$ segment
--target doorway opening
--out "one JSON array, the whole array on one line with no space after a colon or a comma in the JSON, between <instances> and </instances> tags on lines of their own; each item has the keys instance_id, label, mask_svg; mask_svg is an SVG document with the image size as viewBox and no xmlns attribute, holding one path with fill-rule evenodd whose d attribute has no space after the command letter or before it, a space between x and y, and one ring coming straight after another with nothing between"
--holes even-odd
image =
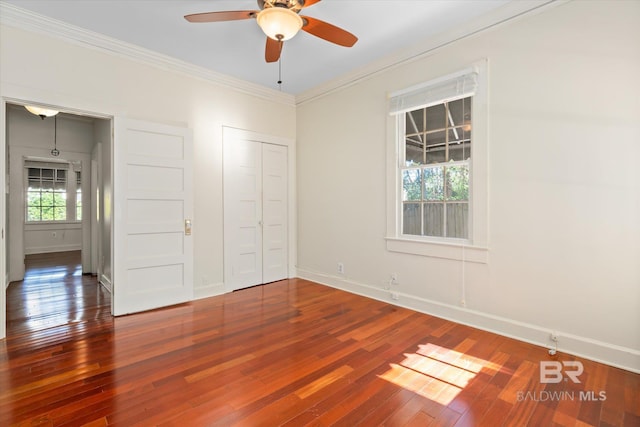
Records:
<instances>
[{"instance_id":1,"label":"doorway opening","mask_svg":"<svg viewBox=\"0 0 640 427\"><path fill-rule=\"evenodd\" d=\"M62 110L53 117L38 116L25 108L26 103L18 101L5 104L5 160L8 192L5 199L6 258L5 295L7 332L38 330L67 323L78 323L91 316L111 314L111 221L110 204L112 176L111 171L112 119L104 117L96 117L69 110Z\"/></svg>"}]
</instances>

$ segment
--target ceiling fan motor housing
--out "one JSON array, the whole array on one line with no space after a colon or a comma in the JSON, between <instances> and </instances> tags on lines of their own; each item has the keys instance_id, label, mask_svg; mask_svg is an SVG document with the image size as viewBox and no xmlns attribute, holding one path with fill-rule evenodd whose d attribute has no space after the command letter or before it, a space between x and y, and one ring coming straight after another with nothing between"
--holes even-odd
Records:
<instances>
[{"instance_id":1,"label":"ceiling fan motor housing","mask_svg":"<svg viewBox=\"0 0 640 427\"><path fill-rule=\"evenodd\" d=\"M258 4L261 10L262 9L274 7L279 7L288 9L298 13L300 12L304 5L304 0L258 0Z\"/></svg>"}]
</instances>

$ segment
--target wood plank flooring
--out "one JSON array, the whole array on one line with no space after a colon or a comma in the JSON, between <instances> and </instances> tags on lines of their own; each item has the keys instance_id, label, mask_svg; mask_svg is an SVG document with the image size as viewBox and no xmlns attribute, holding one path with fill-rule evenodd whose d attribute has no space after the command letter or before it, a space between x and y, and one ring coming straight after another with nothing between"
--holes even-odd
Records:
<instances>
[{"instance_id":1,"label":"wood plank flooring","mask_svg":"<svg viewBox=\"0 0 640 427\"><path fill-rule=\"evenodd\" d=\"M640 375L563 354L556 361L581 361L585 367L579 383L541 384L539 362L551 360L545 349L299 279L282 281L155 311L117 318L103 315L109 296L88 296L87 309L82 312L78 285L67 287L68 282L90 280L73 274L72 267L61 282L66 290L50 291L52 295L68 292L79 315L44 315L39 318L34 313L47 313L47 301L61 309L68 307L56 297L37 296L39 307L29 309L29 292L10 287L8 305L24 305L10 308L8 339L0 341L0 425L179 426L330 426L640 426ZM33 283L57 282L45 268L34 270L16 287L23 288ZM599 400L598 392L604 392L607 400ZM23 295L22 303L12 295ZM83 286L83 296L91 295Z\"/></svg>"},{"instance_id":2,"label":"wood plank flooring","mask_svg":"<svg viewBox=\"0 0 640 427\"><path fill-rule=\"evenodd\" d=\"M105 318L110 320L110 293L97 283L96 276L82 275L80 250L64 252L27 255L25 261L25 277L23 281L11 283L7 290L7 325L8 333L14 335L19 333L39 330L51 327Z\"/></svg>"}]
</instances>

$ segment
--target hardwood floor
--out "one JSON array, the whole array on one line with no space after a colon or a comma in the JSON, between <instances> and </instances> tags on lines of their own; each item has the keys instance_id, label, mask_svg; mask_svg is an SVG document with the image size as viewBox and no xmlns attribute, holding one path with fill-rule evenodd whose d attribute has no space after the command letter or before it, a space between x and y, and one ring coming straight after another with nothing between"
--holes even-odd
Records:
<instances>
[{"instance_id":1,"label":"hardwood floor","mask_svg":"<svg viewBox=\"0 0 640 427\"><path fill-rule=\"evenodd\" d=\"M76 286L58 292L72 295L73 303L62 303L56 290L30 300L27 292L10 289L9 305L17 304L13 292L23 292L26 301L38 301L38 309L11 308L9 336L0 342L0 425L327 426L640 426L640 375L562 354L555 360L583 362L579 383L540 384L539 361L550 361L545 349L296 278L141 314L116 318L104 315L108 297L88 296L87 309ZM21 286L56 281L47 269L33 270ZM56 308L76 307L76 315L28 316L27 313L47 313L49 301ZM74 268L65 270L64 283L87 279L73 275Z\"/></svg>"},{"instance_id":2,"label":"hardwood floor","mask_svg":"<svg viewBox=\"0 0 640 427\"><path fill-rule=\"evenodd\" d=\"M81 251L27 255L25 261L25 277L23 281L11 283L7 290L7 326L8 334L13 335L57 326L103 318L110 320L110 293L98 284L94 276L81 274Z\"/></svg>"}]
</instances>

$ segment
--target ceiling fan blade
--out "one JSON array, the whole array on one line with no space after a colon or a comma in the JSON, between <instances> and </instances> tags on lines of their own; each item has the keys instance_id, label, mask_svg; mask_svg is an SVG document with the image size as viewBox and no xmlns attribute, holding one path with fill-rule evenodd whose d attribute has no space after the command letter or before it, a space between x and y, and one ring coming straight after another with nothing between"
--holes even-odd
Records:
<instances>
[{"instance_id":1,"label":"ceiling fan blade","mask_svg":"<svg viewBox=\"0 0 640 427\"><path fill-rule=\"evenodd\" d=\"M194 23L198 23L215 22L239 20L249 19L255 17L259 11L227 11L215 12L199 13L187 15L183 17L188 21Z\"/></svg>"},{"instance_id":2,"label":"ceiling fan blade","mask_svg":"<svg viewBox=\"0 0 640 427\"><path fill-rule=\"evenodd\" d=\"M266 41L265 58L266 62L270 63L278 61L280 57L283 45L283 42L272 39L270 37L266 37Z\"/></svg>"},{"instance_id":3,"label":"ceiling fan blade","mask_svg":"<svg viewBox=\"0 0 640 427\"><path fill-rule=\"evenodd\" d=\"M305 16L301 16L305 22L302 28L302 30L325 40L342 46L349 47L353 46L357 42L358 38L347 31L328 23L315 18Z\"/></svg>"},{"instance_id":4,"label":"ceiling fan blade","mask_svg":"<svg viewBox=\"0 0 640 427\"><path fill-rule=\"evenodd\" d=\"M304 3L303 8L309 7L321 1L322 0L304 0Z\"/></svg>"}]
</instances>

